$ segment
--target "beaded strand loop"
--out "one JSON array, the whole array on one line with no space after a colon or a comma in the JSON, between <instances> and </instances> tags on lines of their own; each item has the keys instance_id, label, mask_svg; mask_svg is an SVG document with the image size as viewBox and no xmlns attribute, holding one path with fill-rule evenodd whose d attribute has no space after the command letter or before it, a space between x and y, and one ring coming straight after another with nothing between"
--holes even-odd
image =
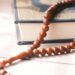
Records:
<instances>
[{"instance_id":1,"label":"beaded strand loop","mask_svg":"<svg viewBox=\"0 0 75 75\"><path fill-rule=\"evenodd\" d=\"M41 56L48 56L63 54L72 52L73 49L75 49L75 42L72 42L64 46L56 47L43 48L39 48L40 46L40 45L44 39L44 38L47 34L47 32L49 29L49 24L51 23L51 19L52 21L56 15L64 9L70 7L75 6L75 0L66 0L59 2L55 4L50 7L45 11L43 23L41 31L38 36L36 40L34 41L32 45L28 50L27 52L23 52L15 56L1 62L0 63L0 70L4 69L7 64L11 64L10 65L14 62L13 61L27 57L29 57L29 58L34 56L38 56L36 57Z\"/></svg>"}]
</instances>

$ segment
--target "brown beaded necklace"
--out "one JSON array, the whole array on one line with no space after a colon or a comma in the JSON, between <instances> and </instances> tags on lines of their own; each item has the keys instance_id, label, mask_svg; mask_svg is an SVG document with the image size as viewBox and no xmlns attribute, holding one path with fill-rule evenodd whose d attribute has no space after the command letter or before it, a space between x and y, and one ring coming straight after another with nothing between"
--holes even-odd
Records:
<instances>
[{"instance_id":1,"label":"brown beaded necklace","mask_svg":"<svg viewBox=\"0 0 75 75\"><path fill-rule=\"evenodd\" d=\"M75 6L75 0L63 0L65 1L61 0L63 1L57 3L53 5L47 9L44 15L44 18L42 27L41 32L40 32L38 37L37 38L33 43L31 47L30 46L29 50L26 51L28 52L23 52L18 55L15 56L1 62L0 63L0 69L4 69L7 64L12 64L13 61L24 58L25 57L30 57L42 55L40 56L46 56L46 54L49 56L53 54L56 55L62 54L69 53L73 50L71 49L75 49L75 42L72 42L64 46L56 47L43 48L39 48L39 49L37 48L41 46L40 45L44 39L45 35L46 37L46 33L49 29L49 25L51 20L53 20L54 17L60 12L64 9L68 7L70 7ZM4 74L3 74L1 75L6 75Z\"/></svg>"}]
</instances>

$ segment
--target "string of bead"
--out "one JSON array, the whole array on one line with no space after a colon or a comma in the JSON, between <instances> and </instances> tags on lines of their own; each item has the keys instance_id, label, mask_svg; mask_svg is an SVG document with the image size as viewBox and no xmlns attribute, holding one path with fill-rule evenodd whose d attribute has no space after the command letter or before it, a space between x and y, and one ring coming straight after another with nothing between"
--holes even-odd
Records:
<instances>
[{"instance_id":1,"label":"string of bead","mask_svg":"<svg viewBox=\"0 0 75 75\"><path fill-rule=\"evenodd\" d=\"M75 42L69 43L68 45L57 47L42 48L38 48L40 47L40 45L44 39L44 38L47 34L48 29L49 31L49 26L51 19L52 21L54 17L60 12L64 9L68 7L75 6L75 0L66 0L59 2L53 5L47 9L44 15L44 18L42 27L41 32L40 32L38 37L37 38L33 43L31 47L29 48L27 52L23 52L15 56L1 62L0 63L0 69L5 69L3 68L7 65L6 64L10 63L8 64L12 64L13 61L24 58L25 57L26 57L33 56L31 57L36 56L45 56L56 55L68 53L72 52L73 49L75 49Z\"/></svg>"},{"instance_id":2,"label":"string of bead","mask_svg":"<svg viewBox=\"0 0 75 75\"><path fill-rule=\"evenodd\" d=\"M75 49L75 42L73 42L64 46L55 47L43 48L39 48L33 51L34 56L38 57L41 56L48 56L57 55L69 53L74 51L72 50Z\"/></svg>"}]
</instances>

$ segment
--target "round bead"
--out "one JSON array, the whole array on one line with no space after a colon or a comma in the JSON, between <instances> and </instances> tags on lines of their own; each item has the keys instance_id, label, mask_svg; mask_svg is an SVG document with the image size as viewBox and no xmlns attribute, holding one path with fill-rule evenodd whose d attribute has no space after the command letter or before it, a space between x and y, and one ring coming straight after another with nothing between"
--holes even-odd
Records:
<instances>
[{"instance_id":1,"label":"round bead","mask_svg":"<svg viewBox=\"0 0 75 75\"><path fill-rule=\"evenodd\" d=\"M53 47L54 54L57 55L58 55L59 50L57 49L59 48Z\"/></svg>"},{"instance_id":2,"label":"round bead","mask_svg":"<svg viewBox=\"0 0 75 75\"><path fill-rule=\"evenodd\" d=\"M43 31L48 31L49 29L50 28L46 25L43 25L42 27Z\"/></svg>"},{"instance_id":3,"label":"round bead","mask_svg":"<svg viewBox=\"0 0 75 75\"><path fill-rule=\"evenodd\" d=\"M60 53L60 49L57 47L55 47L55 52L56 54Z\"/></svg>"},{"instance_id":4,"label":"round bead","mask_svg":"<svg viewBox=\"0 0 75 75\"><path fill-rule=\"evenodd\" d=\"M46 48L47 54L50 55L52 54L52 50L50 48Z\"/></svg>"},{"instance_id":5,"label":"round bead","mask_svg":"<svg viewBox=\"0 0 75 75\"><path fill-rule=\"evenodd\" d=\"M46 52L47 51L43 48L40 48L39 50L42 56L45 56Z\"/></svg>"},{"instance_id":6,"label":"round bead","mask_svg":"<svg viewBox=\"0 0 75 75\"><path fill-rule=\"evenodd\" d=\"M37 41L34 41L33 45L32 45L34 49L38 48L40 45L41 44L37 43Z\"/></svg>"},{"instance_id":7,"label":"round bead","mask_svg":"<svg viewBox=\"0 0 75 75\"><path fill-rule=\"evenodd\" d=\"M65 51L62 46L59 47L61 54L64 54L65 52Z\"/></svg>"},{"instance_id":8,"label":"round bead","mask_svg":"<svg viewBox=\"0 0 75 75\"><path fill-rule=\"evenodd\" d=\"M44 19L43 22L45 25L49 25L50 21L49 23L49 19Z\"/></svg>"},{"instance_id":9,"label":"round bead","mask_svg":"<svg viewBox=\"0 0 75 75\"><path fill-rule=\"evenodd\" d=\"M70 49L65 46L62 46L62 48L65 52L69 53Z\"/></svg>"},{"instance_id":10,"label":"round bead","mask_svg":"<svg viewBox=\"0 0 75 75\"><path fill-rule=\"evenodd\" d=\"M44 18L46 19L50 19L52 16L49 10L47 10L44 14Z\"/></svg>"},{"instance_id":11,"label":"round bead","mask_svg":"<svg viewBox=\"0 0 75 75\"><path fill-rule=\"evenodd\" d=\"M44 39L42 37L38 36L37 39L39 42L40 40L40 44Z\"/></svg>"},{"instance_id":12,"label":"round bead","mask_svg":"<svg viewBox=\"0 0 75 75\"><path fill-rule=\"evenodd\" d=\"M46 36L46 32L42 31L41 30L40 35L41 37L45 37Z\"/></svg>"},{"instance_id":13,"label":"round bead","mask_svg":"<svg viewBox=\"0 0 75 75\"><path fill-rule=\"evenodd\" d=\"M39 56L39 52L40 53L38 49L33 51L35 57L36 55L36 57Z\"/></svg>"},{"instance_id":14,"label":"round bead","mask_svg":"<svg viewBox=\"0 0 75 75\"><path fill-rule=\"evenodd\" d=\"M73 43L70 43L70 46L73 48L71 49L75 49L75 42L71 42Z\"/></svg>"},{"instance_id":15,"label":"round bead","mask_svg":"<svg viewBox=\"0 0 75 75\"><path fill-rule=\"evenodd\" d=\"M71 53L70 52L72 48L70 45L67 45L63 47L67 48L67 53Z\"/></svg>"}]
</instances>

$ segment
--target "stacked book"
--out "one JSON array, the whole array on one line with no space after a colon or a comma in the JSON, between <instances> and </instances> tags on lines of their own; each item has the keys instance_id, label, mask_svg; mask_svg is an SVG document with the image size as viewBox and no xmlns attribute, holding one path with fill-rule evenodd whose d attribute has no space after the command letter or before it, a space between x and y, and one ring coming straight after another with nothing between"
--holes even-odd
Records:
<instances>
[{"instance_id":1,"label":"stacked book","mask_svg":"<svg viewBox=\"0 0 75 75\"><path fill-rule=\"evenodd\" d=\"M45 12L48 7L54 3L55 3L59 0L16 0L15 10L17 15L15 15L16 19L16 21L15 21L17 24L16 29L17 27L17 33L18 41L22 42L27 41L25 42L30 41L31 41L35 40L38 35L39 31L40 32L43 19L44 12ZM74 24L75 18L75 7L70 7L72 8L68 8L62 11L61 13L57 15L55 19L53 20L51 25L50 26L50 30L49 30L45 39L46 40L57 39L55 40L59 39L75 38L73 37L75 37L74 33L75 35L75 24L74 26L75 22Z\"/></svg>"}]
</instances>

